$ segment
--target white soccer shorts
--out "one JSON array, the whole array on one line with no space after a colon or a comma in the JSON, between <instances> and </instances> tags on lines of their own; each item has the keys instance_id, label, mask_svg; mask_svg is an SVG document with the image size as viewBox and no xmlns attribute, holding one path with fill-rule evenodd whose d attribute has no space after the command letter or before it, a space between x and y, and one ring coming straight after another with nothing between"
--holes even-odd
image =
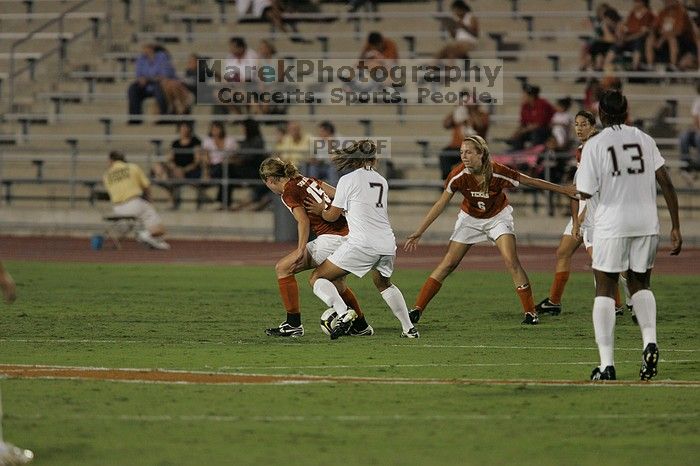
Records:
<instances>
[{"instance_id":1,"label":"white soccer shorts","mask_svg":"<svg viewBox=\"0 0 700 466\"><path fill-rule=\"evenodd\" d=\"M594 227L583 227L582 226L581 231L583 238L583 243L586 250L587 250L593 246L594 231Z\"/></svg>"},{"instance_id":2,"label":"white soccer shorts","mask_svg":"<svg viewBox=\"0 0 700 466\"><path fill-rule=\"evenodd\" d=\"M139 197L135 197L123 203L114 205L113 210L115 214L123 216L133 216L139 218L145 227L145 228L150 230L151 228L162 224L161 219L151 203Z\"/></svg>"},{"instance_id":3,"label":"white soccer shorts","mask_svg":"<svg viewBox=\"0 0 700 466\"><path fill-rule=\"evenodd\" d=\"M306 248L316 266L322 263L335 251L339 248L344 241L346 237L338 235L325 234L319 236L314 240L307 243Z\"/></svg>"},{"instance_id":4,"label":"white soccer shorts","mask_svg":"<svg viewBox=\"0 0 700 466\"><path fill-rule=\"evenodd\" d=\"M376 269L384 278L390 278L393 273L394 268L395 254L389 255L383 255L366 251L364 247L350 244L345 240L338 249L327 258L330 262L342 269L351 273L356 276L361 278L371 270Z\"/></svg>"},{"instance_id":5,"label":"white soccer shorts","mask_svg":"<svg viewBox=\"0 0 700 466\"><path fill-rule=\"evenodd\" d=\"M512 213L513 209L512 206L506 206L504 209L492 218L483 219L475 218L460 210L450 241L453 241L465 244L474 244L487 241L495 242L501 235L506 234L515 235Z\"/></svg>"},{"instance_id":6,"label":"white soccer shorts","mask_svg":"<svg viewBox=\"0 0 700 466\"><path fill-rule=\"evenodd\" d=\"M629 270L639 273L645 272L653 267L659 240L658 235L646 235L648 236L613 238L596 238L592 258L592 267L596 270L612 273L623 272Z\"/></svg>"}]
</instances>

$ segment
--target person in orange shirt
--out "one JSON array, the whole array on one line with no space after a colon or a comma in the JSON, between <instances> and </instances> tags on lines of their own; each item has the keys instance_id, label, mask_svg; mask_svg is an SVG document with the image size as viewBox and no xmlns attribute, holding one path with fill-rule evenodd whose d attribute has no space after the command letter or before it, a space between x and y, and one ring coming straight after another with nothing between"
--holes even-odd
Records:
<instances>
[{"instance_id":1,"label":"person in orange shirt","mask_svg":"<svg viewBox=\"0 0 700 466\"><path fill-rule=\"evenodd\" d=\"M367 41L363 47L360 54L360 60L381 60L395 62L399 59L398 49L396 43L392 40L383 36L380 32L371 32L368 36Z\"/></svg>"},{"instance_id":2,"label":"person in orange shirt","mask_svg":"<svg viewBox=\"0 0 700 466\"><path fill-rule=\"evenodd\" d=\"M641 57L645 47L645 42L654 24L655 16L649 7L649 0L634 0L634 4L627 17L622 27L622 33L617 42L608 53L605 60L605 69L612 65L616 57L626 52L632 52L632 70L640 70Z\"/></svg>"},{"instance_id":3,"label":"person in orange shirt","mask_svg":"<svg viewBox=\"0 0 700 466\"><path fill-rule=\"evenodd\" d=\"M665 7L658 14L651 33L646 40L646 61L649 68L653 67L656 61L668 64L672 71L678 68L680 58L687 54L697 55L696 34L689 16L684 6L677 0L664 0Z\"/></svg>"},{"instance_id":4,"label":"person in orange shirt","mask_svg":"<svg viewBox=\"0 0 700 466\"><path fill-rule=\"evenodd\" d=\"M260 165L259 174L266 186L274 193L280 195L283 203L293 215L298 225L298 244L295 250L280 260L275 267L280 293L287 315L287 319L277 327L270 328L265 331L268 336L291 337L299 337L305 335L301 321L299 293L295 275L303 271L315 268L340 246L349 232L346 218L342 216L333 222L327 222L321 216L305 211L304 200L311 199L316 201L325 200L328 206L335 194L335 188L317 179L303 176L292 162L282 160L278 158L267 158ZM350 288L346 286L345 277L332 281L346 305L358 314L347 334L355 336L371 336L374 332L373 328L367 323L354 294ZM310 230L317 238L308 242Z\"/></svg>"},{"instance_id":5,"label":"person in orange shirt","mask_svg":"<svg viewBox=\"0 0 700 466\"><path fill-rule=\"evenodd\" d=\"M422 287L413 308L409 313L412 322L417 323L430 301L439 291L443 282L459 264L464 256L474 244L488 240L495 243L504 260L513 280L524 311L523 324L534 325L539 323L529 279L518 259L512 211L504 190L521 184L538 189L548 190L573 197L575 193L575 186L565 187L528 176L491 160L488 146L485 140L479 136L470 136L465 138L460 148L461 164L455 167L445 183L445 190L427 214L418 229L406 239L404 250L410 252L415 250L422 235L444 210L456 192L460 192L464 197L459 215L445 255L441 262L433 271Z\"/></svg>"}]
</instances>

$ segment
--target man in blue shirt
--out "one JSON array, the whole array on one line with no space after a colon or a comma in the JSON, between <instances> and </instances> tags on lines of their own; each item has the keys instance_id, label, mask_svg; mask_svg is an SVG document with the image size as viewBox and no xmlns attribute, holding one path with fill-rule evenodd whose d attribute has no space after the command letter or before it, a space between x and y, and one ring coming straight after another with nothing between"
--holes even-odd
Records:
<instances>
[{"instance_id":1,"label":"man in blue shirt","mask_svg":"<svg viewBox=\"0 0 700 466\"><path fill-rule=\"evenodd\" d=\"M155 45L151 44L146 44L143 49L143 54L136 60L136 80L128 87L129 111L130 115L142 115L142 104L143 100L149 97L155 97L160 110L160 114L166 114L168 110L168 102L159 81L164 78L171 79L175 79L175 72L167 52L161 50L157 51ZM133 119L128 121L131 124L137 124L141 123L141 119Z\"/></svg>"}]
</instances>

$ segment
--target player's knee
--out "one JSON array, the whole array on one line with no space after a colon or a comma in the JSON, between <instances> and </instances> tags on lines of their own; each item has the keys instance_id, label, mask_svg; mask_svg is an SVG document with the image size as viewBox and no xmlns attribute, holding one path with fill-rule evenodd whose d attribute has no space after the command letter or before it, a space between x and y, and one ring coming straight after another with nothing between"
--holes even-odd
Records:
<instances>
[{"instance_id":1,"label":"player's knee","mask_svg":"<svg viewBox=\"0 0 700 466\"><path fill-rule=\"evenodd\" d=\"M288 270L289 268L285 261L281 260L276 263L275 267L275 271L277 275L278 276L282 276L288 274Z\"/></svg>"}]
</instances>

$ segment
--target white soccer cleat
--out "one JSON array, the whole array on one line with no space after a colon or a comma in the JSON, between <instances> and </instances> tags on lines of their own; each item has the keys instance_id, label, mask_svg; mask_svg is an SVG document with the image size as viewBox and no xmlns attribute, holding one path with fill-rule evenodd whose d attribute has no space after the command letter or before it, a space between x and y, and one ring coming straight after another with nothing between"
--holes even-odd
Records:
<instances>
[{"instance_id":1,"label":"white soccer cleat","mask_svg":"<svg viewBox=\"0 0 700 466\"><path fill-rule=\"evenodd\" d=\"M11 444L0 441L0 466L13 466L26 464L33 460L34 456L32 450L22 449Z\"/></svg>"},{"instance_id":2,"label":"white soccer cleat","mask_svg":"<svg viewBox=\"0 0 700 466\"><path fill-rule=\"evenodd\" d=\"M170 245L162 239L153 237L150 232L146 230L142 230L137 233L137 240L142 243L146 244L152 248L162 250L170 250Z\"/></svg>"}]
</instances>

